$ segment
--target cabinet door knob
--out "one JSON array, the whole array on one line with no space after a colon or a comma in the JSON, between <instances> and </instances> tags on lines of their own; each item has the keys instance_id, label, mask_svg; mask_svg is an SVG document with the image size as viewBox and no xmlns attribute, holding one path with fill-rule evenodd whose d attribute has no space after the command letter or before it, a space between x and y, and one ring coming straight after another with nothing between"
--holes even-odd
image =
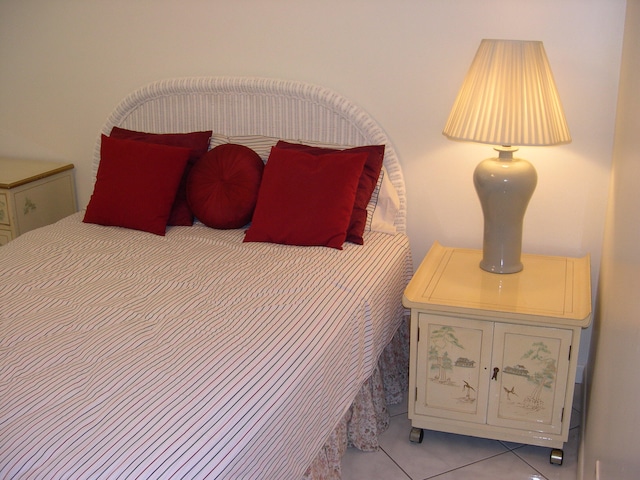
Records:
<instances>
[{"instance_id":1,"label":"cabinet door knob","mask_svg":"<svg viewBox=\"0 0 640 480\"><path fill-rule=\"evenodd\" d=\"M499 369L498 367L494 367L493 369L493 373L491 379L497 381L497 374L499 373Z\"/></svg>"}]
</instances>

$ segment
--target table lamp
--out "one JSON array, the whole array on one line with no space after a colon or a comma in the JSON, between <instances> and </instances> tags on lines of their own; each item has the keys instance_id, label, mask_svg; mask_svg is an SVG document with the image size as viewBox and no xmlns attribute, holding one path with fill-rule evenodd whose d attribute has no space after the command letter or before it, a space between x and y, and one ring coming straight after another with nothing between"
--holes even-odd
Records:
<instances>
[{"instance_id":1,"label":"table lamp","mask_svg":"<svg viewBox=\"0 0 640 480\"><path fill-rule=\"evenodd\" d=\"M560 100L542 42L538 41L503 40L483 39L456 99L443 131L446 138L494 145L499 156L483 160L474 170L474 183L482 208L484 218L483 255L480 266L483 270L503 274L520 272L523 267L521 260L523 220L527 206L537 183L537 171L527 160L512 157L518 146L543 146L570 143L571 139Z\"/></svg>"}]
</instances>

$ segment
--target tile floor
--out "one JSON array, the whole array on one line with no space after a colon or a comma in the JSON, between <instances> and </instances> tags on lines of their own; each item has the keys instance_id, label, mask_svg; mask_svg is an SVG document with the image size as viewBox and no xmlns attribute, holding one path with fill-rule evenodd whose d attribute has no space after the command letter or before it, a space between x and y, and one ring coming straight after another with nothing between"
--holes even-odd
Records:
<instances>
[{"instance_id":1,"label":"tile floor","mask_svg":"<svg viewBox=\"0 0 640 480\"><path fill-rule=\"evenodd\" d=\"M582 399L582 384L576 384L569 439L564 447L563 466L553 465L549 463L550 448L539 447L424 430L424 442L417 444L409 442L410 422L407 418L407 402L389 408L392 418L390 428L380 438L381 448L376 452L362 452L350 447L342 461L342 480L424 480L428 479L449 480L501 480L573 480L577 479Z\"/></svg>"}]
</instances>

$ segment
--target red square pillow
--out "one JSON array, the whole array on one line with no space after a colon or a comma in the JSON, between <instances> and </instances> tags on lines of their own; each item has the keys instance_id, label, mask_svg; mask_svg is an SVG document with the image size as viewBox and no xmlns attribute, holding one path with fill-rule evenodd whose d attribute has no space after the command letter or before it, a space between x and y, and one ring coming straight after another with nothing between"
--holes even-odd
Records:
<instances>
[{"instance_id":1,"label":"red square pillow","mask_svg":"<svg viewBox=\"0 0 640 480\"><path fill-rule=\"evenodd\" d=\"M320 155L332 152L341 152L348 155L349 154L363 152L367 153L367 159L361 176L360 176L356 198L351 216L346 240L350 242L363 245L363 234L365 229L367 218L367 207L377 183L383 163L385 145L375 145L350 148L342 150L291 143L281 140L277 143L276 147L298 150L315 155Z\"/></svg>"},{"instance_id":2,"label":"red square pillow","mask_svg":"<svg viewBox=\"0 0 640 480\"><path fill-rule=\"evenodd\" d=\"M84 218L84 222L129 228L165 236L167 223L181 178L191 152L189 148L175 147L113 138L102 135L101 142L101 157L93 193L89 202Z\"/></svg>"},{"instance_id":3,"label":"red square pillow","mask_svg":"<svg viewBox=\"0 0 640 480\"><path fill-rule=\"evenodd\" d=\"M258 154L248 147L235 144L223 144L212 149L199 160L193 167L187 181L187 199L191 210L200 221L209 227L221 229L241 228L249 223L254 212L264 168L264 164Z\"/></svg>"},{"instance_id":4,"label":"red square pillow","mask_svg":"<svg viewBox=\"0 0 640 480\"><path fill-rule=\"evenodd\" d=\"M212 135L212 131L193 132L185 133L173 133L161 134L141 132L129 130L114 126L111 132L110 136L114 138L133 140L170 146L190 148L191 150L188 163L185 169L169 218L168 225L176 225L189 226L193 224L193 215L188 205L186 190L186 183L190 170L197 160L208 151L210 139Z\"/></svg>"},{"instance_id":5,"label":"red square pillow","mask_svg":"<svg viewBox=\"0 0 640 480\"><path fill-rule=\"evenodd\" d=\"M264 173L252 222L245 236L244 242L266 242L307 246L318 245L341 249L346 237L359 179L368 155L364 152L345 154L339 152L317 155L290 149L280 149L274 147L271 152Z\"/></svg>"}]
</instances>

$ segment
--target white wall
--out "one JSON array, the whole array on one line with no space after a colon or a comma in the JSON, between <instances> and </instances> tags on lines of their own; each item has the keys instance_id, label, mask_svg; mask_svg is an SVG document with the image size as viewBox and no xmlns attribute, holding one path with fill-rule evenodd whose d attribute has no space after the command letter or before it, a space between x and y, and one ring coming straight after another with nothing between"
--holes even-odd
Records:
<instances>
[{"instance_id":1,"label":"white wall","mask_svg":"<svg viewBox=\"0 0 640 480\"><path fill-rule=\"evenodd\" d=\"M596 317L592 365L590 375L587 415L584 433L584 479L596 479L596 464L599 463L600 480L629 480L638 478L640 467L638 440L640 424L640 410L638 403L640 388L638 369L640 362L640 222L638 214L640 202L640 164L638 160L640 120L640 0L628 0L619 98L609 206L607 217L599 297L599 311Z\"/></svg>"},{"instance_id":2,"label":"white wall","mask_svg":"<svg viewBox=\"0 0 640 480\"><path fill-rule=\"evenodd\" d=\"M409 209L408 227L416 266L435 239L445 244L481 248L482 214L471 180L476 163L494 153L488 146L462 144L448 141L440 134L462 79L482 38L542 39L553 69L574 140L568 146L520 149L519 155L534 162L540 179L525 220L524 251L579 256L591 253L595 283L598 273L610 166L625 0L367 0L55 0L0 0L0 154L70 160L76 165L80 206L86 205L91 192L89 163L97 131L116 103L137 86L162 78L193 75L256 75L305 80L338 90L374 115L394 141L402 160L407 182Z\"/></svg>"}]
</instances>

